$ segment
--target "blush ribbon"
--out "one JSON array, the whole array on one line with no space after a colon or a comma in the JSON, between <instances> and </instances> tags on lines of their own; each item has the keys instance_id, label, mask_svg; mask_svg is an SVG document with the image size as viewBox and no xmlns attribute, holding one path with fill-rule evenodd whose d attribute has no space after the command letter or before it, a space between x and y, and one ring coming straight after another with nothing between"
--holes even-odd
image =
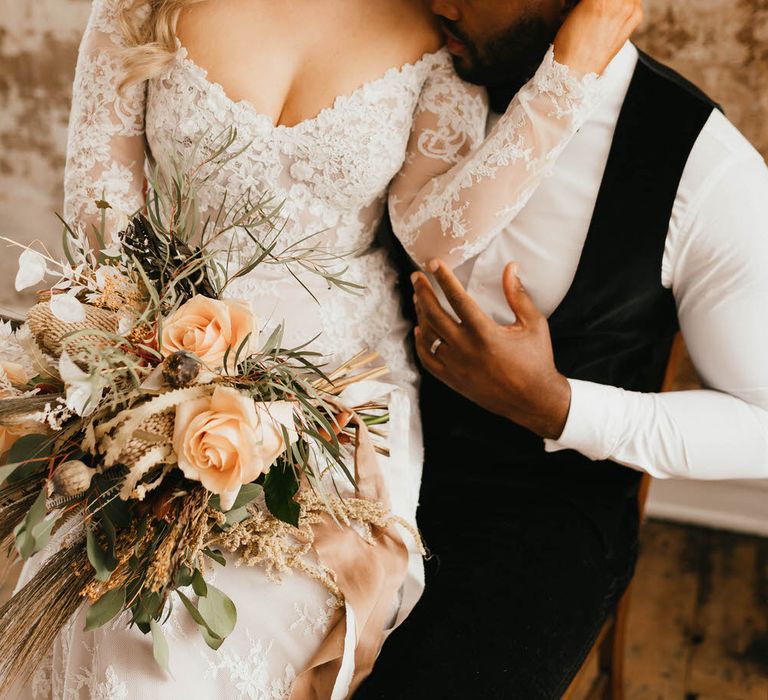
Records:
<instances>
[{"instance_id":1,"label":"blush ribbon","mask_svg":"<svg viewBox=\"0 0 768 700\"><path fill-rule=\"evenodd\" d=\"M366 541L352 527L342 527L326 513L321 522L313 527L315 538L314 548L322 564L334 572L337 584L345 597L345 609L338 610L332 618L329 631L307 668L296 677L290 700L325 700L348 697L370 673L386 636L386 629L392 618L394 602L405 580L409 556L407 547L393 525L383 528L372 526L373 544ZM352 421L357 427L357 444L355 453L356 487L355 496L389 506L389 496L369 432L363 420L355 413ZM351 630L346 629L351 617L355 629L354 674L344 695L338 695L337 681L344 661L345 643Z\"/></svg>"}]
</instances>

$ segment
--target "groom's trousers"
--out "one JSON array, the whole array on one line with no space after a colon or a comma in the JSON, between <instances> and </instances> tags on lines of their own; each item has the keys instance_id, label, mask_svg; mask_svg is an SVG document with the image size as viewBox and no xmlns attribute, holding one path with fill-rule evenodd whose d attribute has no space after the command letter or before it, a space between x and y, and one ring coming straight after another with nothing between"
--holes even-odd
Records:
<instances>
[{"instance_id":1,"label":"groom's trousers","mask_svg":"<svg viewBox=\"0 0 768 700\"><path fill-rule=\"evenodd\" d=\"M625 488L605 489L594 483L583 487L542 482L535 463L524 467L517 461L490 460L480 445L472 460L454 442L453 459L448 454L429 458L425 467L424 497L420 520L428 550L426 593L408 620L390 636L370 678L355 696L356 700L487 699L551 700L560 698L588 654L606 617L611 614L632 576L636 554L638 520L636 495L628 496Z\"/></svg>"}]
</instances>

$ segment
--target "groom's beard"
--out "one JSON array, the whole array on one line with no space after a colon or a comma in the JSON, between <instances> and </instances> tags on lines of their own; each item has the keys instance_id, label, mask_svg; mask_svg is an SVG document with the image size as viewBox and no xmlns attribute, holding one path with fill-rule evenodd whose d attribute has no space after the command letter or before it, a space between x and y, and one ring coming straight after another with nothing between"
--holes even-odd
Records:
<instances>
[{"instance_id":1,"label":"groom's beard","mask_svg":"<svg viewBox=\"0 0 768 700\"><path fill-rule=\"evenodd\" d=\"M461 78L469 82L485 86L488 90L491 108L496 112L503 113L514 96L534 75L556 35L561 23L554 26L540 17L533 16L522 19L499 35L479 46L472 42L454 23L447 20L443 21L448 31L465 44L467 56L453 56L455 69Z\"/></svg>"}]
</instances>

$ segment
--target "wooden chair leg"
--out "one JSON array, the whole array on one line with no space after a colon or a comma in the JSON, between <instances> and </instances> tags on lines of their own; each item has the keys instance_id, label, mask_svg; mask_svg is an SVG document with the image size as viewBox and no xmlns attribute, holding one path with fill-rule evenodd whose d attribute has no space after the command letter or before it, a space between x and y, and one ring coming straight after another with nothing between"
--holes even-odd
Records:
<instances>
[{"instance_id":1,"label":"wooden chair leg","mask_svg":"<svg viewBox=\"0 0 768 700\"><path fill-rule=\"evenodd\" d=\"M611 657L604 660L609 663L606 669L608 679L608 691L610 700L624 700L624 663L626 647L631 588L631 583L618 604L611 636L604 648L604 655Z\"/></svg>"}]
</instances>

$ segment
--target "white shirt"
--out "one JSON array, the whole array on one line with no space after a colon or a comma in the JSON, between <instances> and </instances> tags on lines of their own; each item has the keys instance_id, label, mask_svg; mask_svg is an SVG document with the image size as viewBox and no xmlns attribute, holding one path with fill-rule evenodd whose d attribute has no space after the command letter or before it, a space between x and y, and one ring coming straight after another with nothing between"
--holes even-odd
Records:
<instances>
[{"instance_id":1,"label":"white shirt","mask_svg":"<svg viewBox=\"0 0 768 700\"><path fill-rule=\"evenodd\" d=\"M572 402L565 430L558 441L545 441L548 452L572 448L595 460L607 459L660 476L706 479L737 478L768 478L768 170L761 156L721 113L715 110L699 136L683 174L671 218L659 281L673 292L686 345L703 382L704 390L662 394L647 394L571 379ZM501 273L508 261L518 261L522 281L540 310L548 316L558 307L572 283L587 234L618 117L638 59L637 49L628 43L605 71L601 82L605 97L558 158L551 176L545 179L523 210L478 256L456 269L471 295L500 323L515 322L501 288Z\"/></svg>"}]
</instances>

